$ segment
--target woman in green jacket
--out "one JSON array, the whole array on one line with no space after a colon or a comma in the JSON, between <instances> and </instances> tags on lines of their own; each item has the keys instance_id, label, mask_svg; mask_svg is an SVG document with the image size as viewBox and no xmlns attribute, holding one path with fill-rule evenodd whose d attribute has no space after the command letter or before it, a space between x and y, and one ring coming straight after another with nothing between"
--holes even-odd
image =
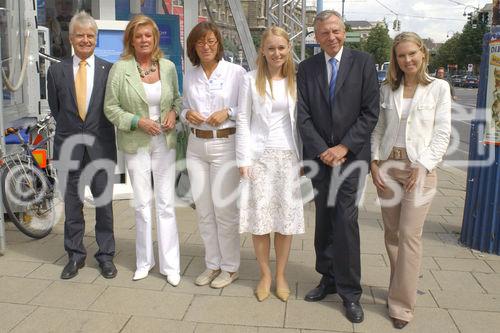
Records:
<instances>
[{"instance_id":1,"label":"woman in green jacket","mask_svg":"<svg viewBox=\"0 0 500 333\"><path fill-rule=\"evenodd\" d=\"M159 47L159 30L154 21L143 15L137 15L128 23L124 36L124 51L120 60L112 66L108 79L104 109L105 115L117 128L117 139L118 147L124 154L134 193L136 224L136 270L132 280L139 280L146 277L155 264L153 251L151 207L155 198L160 273L167 276L167 282L176 287L180 281L179 245L174 206L175 158L176 135L175 130L175 120L181 103L175 66L172 62L163 58L163 54ZM151 182L151 175L155 185L153 190Z\"/></svg>"}]
</instances>

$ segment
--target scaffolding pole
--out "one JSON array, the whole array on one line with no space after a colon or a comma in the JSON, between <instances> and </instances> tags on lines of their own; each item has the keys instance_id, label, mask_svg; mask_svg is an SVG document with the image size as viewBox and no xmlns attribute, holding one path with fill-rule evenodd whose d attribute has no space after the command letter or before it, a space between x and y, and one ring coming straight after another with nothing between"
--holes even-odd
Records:
<instances>
[{"instance_id":1,"label":"scaffolding pole","mask_svg":"<svg viewBox=\"0 0 500 333\"><path fill-rule=\"evenodd\" d=\"M2 192L4 191L0 191L0 255L3 255L6 247L5 244L6 243L5 238L5 225L3 201ZM3 132L3 92L0 96L0 130L2 134ZM5 147L3 138L1 139L0 150L1 152L5 152ZM0 79L0 91L4 92L3 91L3 81L4 80ZM0 55L1 53L1 45L2 45L0 36ZM4 184L0 184L2 186Z\"/></svg>"},{"instance_id":2,"label":"scaffolding pole","mask_svg":"<svg viewBox=\"0 0 500 333\"><path fill-rule=\"evenodd\" d=\"M307 32L307 28L305 23L306 13L306 0L267 0L268 17L267 25L270 26L275 25L281 27L286 30L289 34L292 45L299 46L300 54L296 54L296 49L292 47L294 61L297 63L305 59L305 39Z\"/></svg>"},{"instance_id":3,"label":"scaffolding pole","mask_svg":"<svg viewBox=\"0 0 500 333\"><path fill-rule=\"evenodd\" d=\"M232 13L237 30L243 49L248 65L252 70L256 68L256 64L257 54L246 18L244 14L242 6L240 1L232 0L228 0L229 5Z\"/></svg>"}]
</instances>

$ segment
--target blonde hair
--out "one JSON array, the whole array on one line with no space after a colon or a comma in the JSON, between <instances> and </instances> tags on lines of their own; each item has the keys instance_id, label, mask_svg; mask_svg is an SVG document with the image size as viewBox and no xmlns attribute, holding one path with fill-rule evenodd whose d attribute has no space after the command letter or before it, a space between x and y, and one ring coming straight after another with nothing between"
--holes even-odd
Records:
<instances>
[{"instance_id":1,"label":"blonde hair","mask_svg":"<svg viewBox=\"0 0 500 333\"><path fill-rule=\"evenodd\" d=\"M398 89L401 83L404 74L397 61L396 47L403 42L411 42L415 44L424 55L421 66L417 72L417 84L427 85L433 81L427 74L427 68L429 60L429 52L420 36L413 32L402 32L395 37L393 43L391 50L389 70L388 71L386 79L383 83L389 84L393 91Z\"/></svg>"},{"instance_id":2,"label":"blonde hair","mask_svg":"<svg viewBox=\"0 0 500 333\"><path fill-rule=\"evenodd\" d=\"M135 32L139 27L144 26L151 26L153 35L154 41L152 56L152 60L157 61L165 56L159 47L159 43L160 37L159 30L155 22L149 17L145 15L140 14L133 17L127 25L126 29L124 33L124 49L121 55L121 59L129 59L135 56L135 51L132 45L133 40Z\"/></svg>"},{"instance_id":3,"label":"blonde hair","mask_svg":"<svg viewBox=\"0 0 500 333\"><path fill-rule=\"evenodd\" d=\"M266 82L269 82L272 96L274 98L272 89L271 78L267 64L267 61L263 53L263 49L266 39L273 35L284 38L291 47L288 33L283 29L277 26L273 26L266 29L263 33L256 63L257 63L256 87L260 96L265 96ZM291 50L290 49L286 60L281 69L281 73L283 77L287 78L287 92L296 100L296 89L295 66L293 59Z\"/></svg>"}]
</instances>

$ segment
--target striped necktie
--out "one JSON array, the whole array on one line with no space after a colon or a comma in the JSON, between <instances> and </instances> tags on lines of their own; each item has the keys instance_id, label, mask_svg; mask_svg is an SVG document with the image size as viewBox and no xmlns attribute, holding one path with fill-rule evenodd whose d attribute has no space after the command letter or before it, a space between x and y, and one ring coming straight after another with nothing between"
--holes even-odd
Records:
<instances>
[{"instance_id":1,"label":"striped necktie","mask_svg":"<svg viewBox=\"0 0 500 333\"><path fill-rule=\"evenodd\" d=\"M338 72L337 59L333 58L329 58L329 64L330 62L332 68L332 72L329 84L329 92L330 104L333 106L334 101L335 97L335 89L337 74Z\"/></svg>"}]
</instances>

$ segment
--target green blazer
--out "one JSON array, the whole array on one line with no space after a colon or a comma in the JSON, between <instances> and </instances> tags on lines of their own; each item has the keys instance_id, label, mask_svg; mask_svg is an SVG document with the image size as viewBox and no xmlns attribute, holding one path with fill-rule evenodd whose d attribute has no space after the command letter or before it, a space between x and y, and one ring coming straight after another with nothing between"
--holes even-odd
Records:
<instances>
[{"instance_id":1,"label":"green blazer","mask_svg":"<svg viewBox=\"0 0 500 333\"><path fill-rule=\"evenodd\" d=\"M149 118L149 106L147 102L144 88L137 69L135 58L121 60L115 63L110 70L106 88L104 107L104 115L117 127L117 141L118 149L126 153L136 153L139 148L149 148L151 137L142 131L136 128L138 120L143 117ZM175 65L170 61L166 59L160 59L159 63L160 77L162 86L161 99L161 122L163 122L168 112L172 110L178 114L180 109L181 99L178 89L178 80ZM175 128L165 133L168 148L176 148L176 133Z\"/></svg>"}]
</instances>

